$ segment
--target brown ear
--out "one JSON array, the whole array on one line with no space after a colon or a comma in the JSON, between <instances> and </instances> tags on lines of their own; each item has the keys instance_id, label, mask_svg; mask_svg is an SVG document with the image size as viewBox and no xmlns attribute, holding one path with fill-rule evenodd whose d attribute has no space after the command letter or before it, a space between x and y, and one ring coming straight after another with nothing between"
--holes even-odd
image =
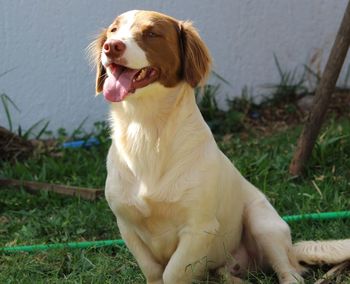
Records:
<instances>
[{"instance_id":1,"label":"brown ear","mask_svg":"<svg viewBox=\"0 0 350 284\"><path fill-rule=\"evenodd\" d=\"M106 31L108 30L104 29L99 35L88 47L88 53L90 60L91 63L96 66L96 84L95 88L96 90L96 94L101 93L103 89L104 79L105 81L106 75L106 71L104 67L101 62L101 57L102 47L107 38Z\"/></svg>"},{"instance_id":2,"label":"brown ear","mask_svg":"<svg viewBox=\"0 0 350 284\"><path fill-rule=\"evenodd\" d=\"M95 87L96 95L102 92L103 90L103 86L106 76L106 71L104 67L100 62L97 66L96 79Z\"/></svg>"},{"instance_id":3,"label":"brown ear","mask_svg":"<svg viewBox=\"0 0 350 284\"><path fill-rule=\"evenodd\" d=\"M181 39L183 46L183 62L182 71L185 82L186 81L193 87L204 84L207 77L208 77L211 67L211 58L208 49L193 26L191 22L186 21L184 22L180 22L180 33Z\"/></svg>"}]
</instances>

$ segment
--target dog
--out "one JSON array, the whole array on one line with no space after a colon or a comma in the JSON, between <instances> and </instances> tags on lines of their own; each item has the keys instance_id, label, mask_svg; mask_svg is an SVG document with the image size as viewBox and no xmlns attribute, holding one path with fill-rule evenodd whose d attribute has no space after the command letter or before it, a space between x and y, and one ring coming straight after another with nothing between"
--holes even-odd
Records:
<instances>
[{"instance_id":1,"label":"dog","mask_svg":"<svg viewBox=\"0 0 350 284\"><path fill-rule=\"evenodd\" d=\"M111 104L110 120L112 141L107 158L107 175L105 193L109 206L116 216L121 235L137 262L149 284L172 284L189 283L206 275L207 271L216 270L227 283L239 283L248 270L272 268L276 273L280 283L302 283L304 267L299 262L310 264L337 263L350 259L350 240L315 242L309 241L292 244L290 229L262 193L244 178L231 162L219 149L209 128L202 117L195 100L194 88L203 85L211 69L211 59L208 49L190 21L180 21L158 12L133 10L118 16L108 28L104 29L90 47L90 53L97 67L96 93L102 93Z\"/></svg>"}]
</instances>

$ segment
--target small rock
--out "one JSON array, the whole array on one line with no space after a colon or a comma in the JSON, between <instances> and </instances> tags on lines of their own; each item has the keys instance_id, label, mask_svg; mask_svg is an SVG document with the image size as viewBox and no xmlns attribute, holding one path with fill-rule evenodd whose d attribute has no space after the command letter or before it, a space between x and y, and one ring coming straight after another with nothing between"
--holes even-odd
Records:
<instances>
[{"instance_id":1,"label":"small rock","mask_svg":"<svg viewBox=\"0 0 350 284\"><path fill-rule=\"evenodd\" d=\"M298 100L297 104L300 109L304 112L306 112L310 111L313 105L314 100L314 96L308 95L307 95Z\"/></svg>"}]
</instances>

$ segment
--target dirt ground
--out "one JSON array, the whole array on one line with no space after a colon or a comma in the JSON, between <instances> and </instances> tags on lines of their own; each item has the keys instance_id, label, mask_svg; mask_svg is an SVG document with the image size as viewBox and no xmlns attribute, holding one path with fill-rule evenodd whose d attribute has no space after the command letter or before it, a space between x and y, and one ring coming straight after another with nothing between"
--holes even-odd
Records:
<instances>
[{"instance_id":1,"label":"dirt ground","mask_svg":"<svg viewBox=\"0 0 350 284\"><path fill-rule=\"evenodd\" d=\"M283 102L279 104L267 105L261 108L254 113L249 113L245 118L244 123L254 129L258 132L266 134L269 134L286 129L289 127L301 124L306 121L311 105L309 99L307 105L301 106L300 104L300 100L288 103ZM341 117L346 117L350 118L350 90L340 91L333 93L327 112L326 120L331 117L337 119ZM314 96L310 96L311 102Z\"/></svg>"}]
</instances>

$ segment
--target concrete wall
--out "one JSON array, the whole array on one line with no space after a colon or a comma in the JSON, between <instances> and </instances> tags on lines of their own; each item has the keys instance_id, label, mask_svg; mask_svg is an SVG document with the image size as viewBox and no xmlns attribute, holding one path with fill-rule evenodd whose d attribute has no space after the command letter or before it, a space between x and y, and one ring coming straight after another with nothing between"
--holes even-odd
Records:
<instances>
[{"instance_id":1,"label":"concrete wall","mask_svg":"<svg viewBox=\"0 0 350 284\"><path fill-rule=\"evenodd\" d=\"M131 9L144 9L161 11L180 19L192 19L211 51L214 61L214 69L233 86L223 86L221 102L224 102L226 95L232 96L239 95L244 86L250 87L253 95L263 93L261 86L267 83L277 83L279 78L272 54L276 54L283 68L290 70L307 62L312 54L319 49L323 49L323 59L327 58L330 47L333 41L346 5L346 0L331 1L327 0L225 0L169 1L157 0L127 1L105 0L101 1L87 0L66 0L54 1L32 0L0 0L0 74L13 69L5 75L0 77L0 93L5 92L17 105L22 112L13 111L12 117L26 129L40 119L50 120L50 129L54 130L61 126L71 131L87 116L86 128L89 129L94 121L102 120L107 117L108 106L102 96L94 98L94 74L88 65L84 50L101 28L108 25L118 14ZM0 104L0 125L6 125L4 112Z\"/></svg>"}]
</instances>

